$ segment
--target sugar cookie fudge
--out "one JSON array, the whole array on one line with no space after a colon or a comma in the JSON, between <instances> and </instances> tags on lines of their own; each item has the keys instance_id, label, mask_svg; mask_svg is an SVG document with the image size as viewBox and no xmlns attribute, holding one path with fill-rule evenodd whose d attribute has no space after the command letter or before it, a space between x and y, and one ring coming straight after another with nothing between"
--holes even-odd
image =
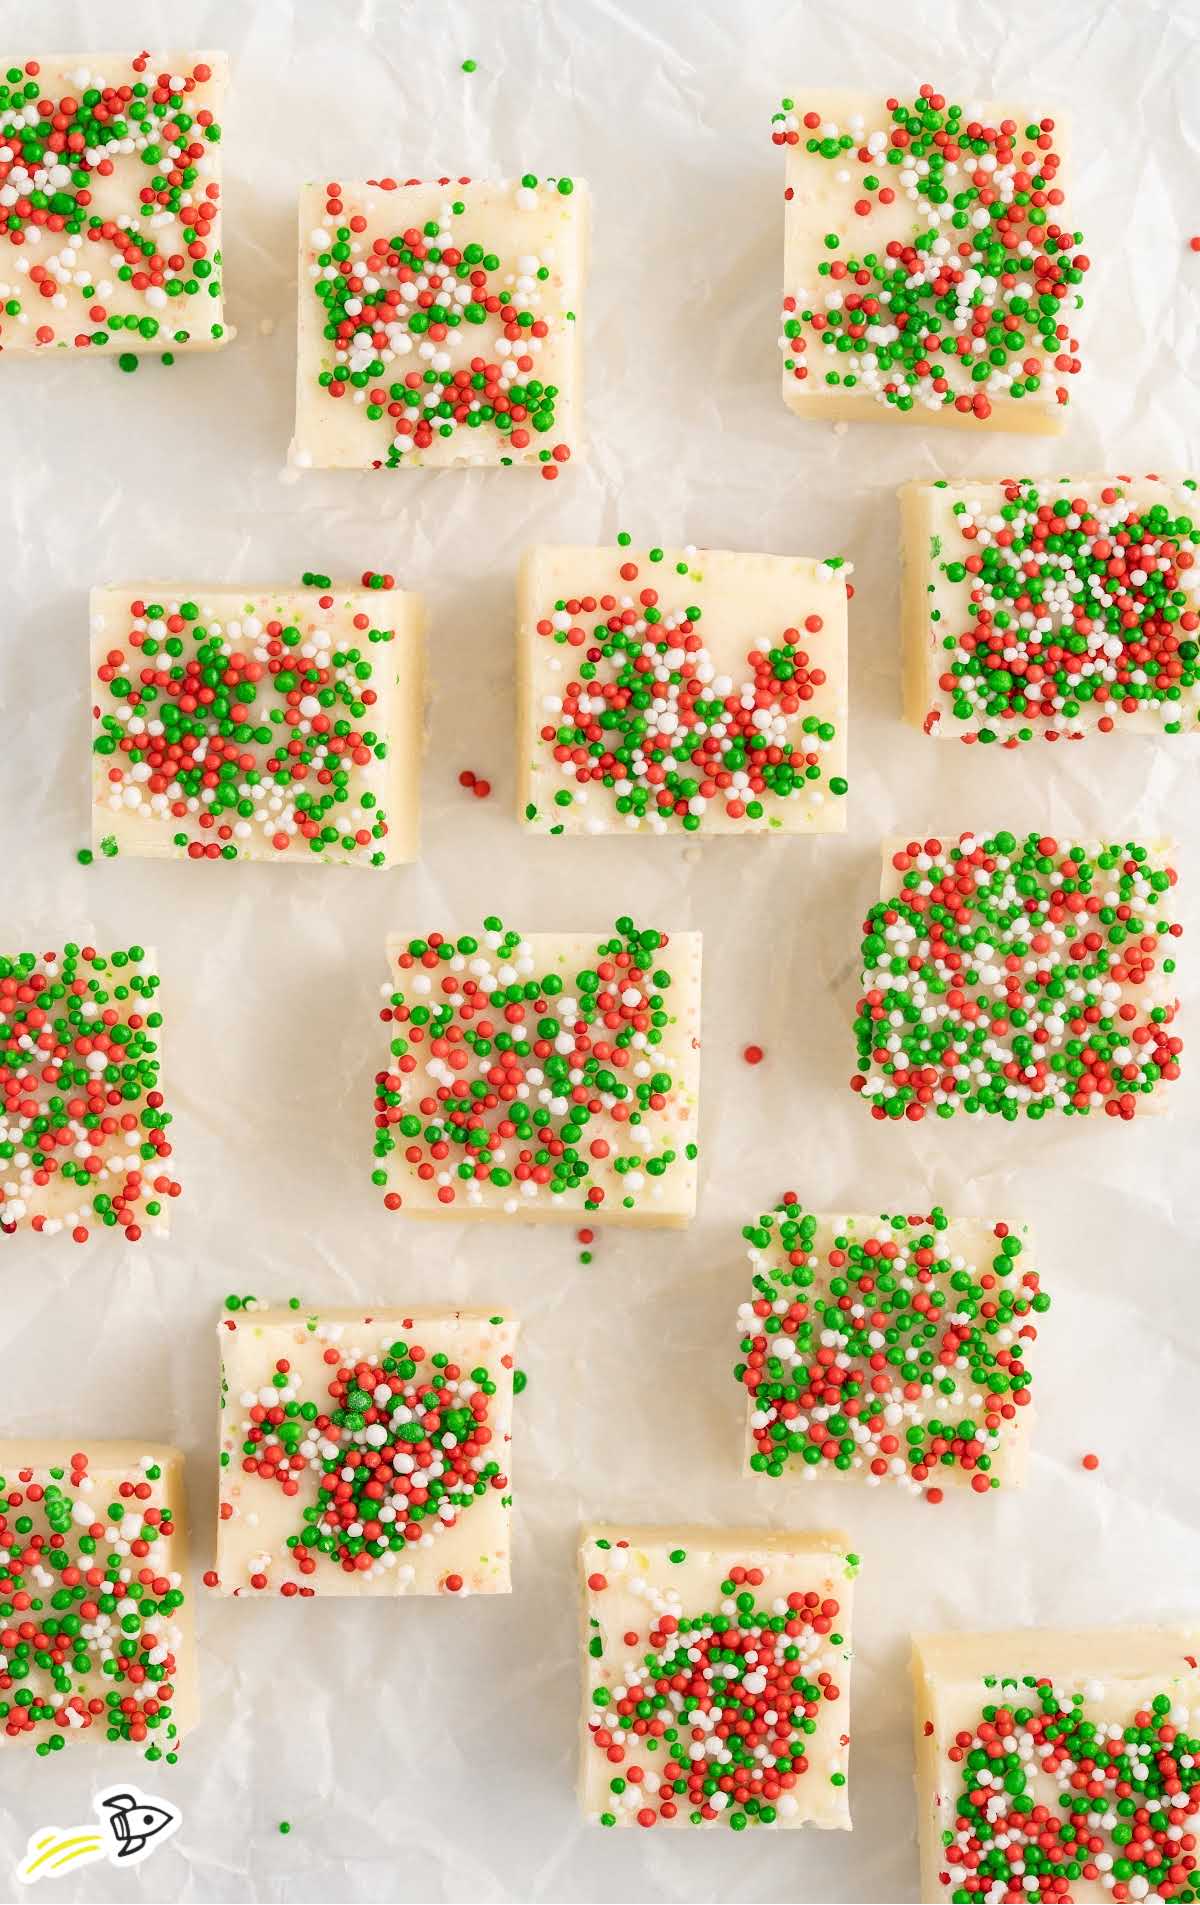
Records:
<instances>
[{"instance_id":1,"label":"sugar cookie fudge","mask_svg":"<svg viewBox=\"0 0 1200 1905\"><path fill-rule=\"evenodd\" d=\"M580 1794L587 1821L607 1826L851 1827L847 1791L852 1584L860 1565L842 1534L600 1526L585 1530L580 1551L583 1597L584 1685Z\"/></svg>"},{"instance_id":2,"label":"sugar cookie fudge","mask_svg":"<svg viewBox=\"0 0 1200 1905\"><path fill-rule=\"evenodd\" d=\"M494 1594L510 1592L511 1435L516 1322L479 1311L409 1309L301 1311L244 1305L221 1319L221 1453L217 1565L205 1582L227 1594L333 1595Z\"/></svg>"},{"instance_id":3,"label":"sugar cookie fudge","mask_svg":"<svg viewBox=\"0 0 1200 1905\"><path fill-rule=\"evenodd\" d=\"M913 1642L914 1709L922 1901L964 1905L993 1900L1148 1901L1195 1898L1198 1888L1195 1826L1200 1804L1200 1621L1184 1627L916 1635Z\"/></svg>"},{"instance_id":4,"label":"sugar cookie fudge","mask_svg":"<svg viewBox=\"0 0 1200 1905\"><path fill-rule=\"evenodd\" d=\"M156 55L141 53L63 55L6 64L0 71L0 352L16 354L49 349L163 354L222 345L232 336L223 315L220 160L221 116L229 69L223 53Z\"/></svg>"},{"instance_id":5,"label":"sugar cookie fudge","mask_svg":"<svg viewBox=\"0 0 1200 1905\"><path fill-rule=\"evenodd\" d=\"M1173 941L1183 932L1172 899L1176 878L1169 842L1075 845L1051 837L1004 832L885 841L881 895L863 924L862 985L855 1024L860 1069L850 1080L877 1118L990 1113L1012 1119L1100 1112L1124 1118L1163 1108L1163 1087L1179 1076L1182 1042L1172 1028L1178 1012Z\"/></svg>"},{"instance_id":6,"label":"sugar cookie fudge","mask_svg":"<svg viewBox=\"0 0 1200 1905\"><path fill-rule=\"evenodd\" d=\"M0 954L0 1235L27 1229L45 1236L68 1233L81 1244L98 1228L120 1229L127 1243L168 1232L170 1202L181 1190L172 1173L171 1113L165 1108L160 1077L160 1014L155 1000L159 984L153 953L138 946L107 953L71 942L59 952Z\"/></svg>"},{"instance_id":7,"label":"sugar cookie fudge","mask_svg":"<svg viewBox=\"0 0 1200 1905\"><path fill-rule=\"evenodd\" d=\"M139 1750L147 1760L175 1762L179 1740L198 1719L193 1624L189 1590L183 1456L176 1448L139 1442L21 1439L0 1441L0 1747L26 1748L43 1757L74 1741L121 1743Z\"/></svg>"},{"instance_id":8,"label":"sugar cookie fudge","mask_svg":"<svg viewBox=\"0 0 1200 1905\"><path fill-rule=\"evenodd\" d=\"M540 833L788 833L845 831L848 566L841 562L717 551L633 549L624 535L610 548L537 547L525 554L518 596L518 813L527 828Z\"/></svg>"},{"instance_id":9,"label":"sugar cookie fudge","mask_svg":"<svg viewBox=\"0 0 1200 1905\"><path fill-rule=\"evenodd\" d=\"M785 265L782 335L784 402L800 415L847 421L895 418L1055 435L1063 430L1072 377L1080 367L1074 328L1087 264L1064 190L1062 118L1039 107L951 102L925 84L913 104L865 92L813 90L783 104L772 120L772 142L786 148Z\"/></svg>"},{"instance_id":10,"label":"sugar cookie fudge","mask_svg":"<svg viewBox=\"0 0 1200 1905\"><path fill-rule=\"evenodd\" d=\"M298 467L371 469L434 466L532 465L551 478L578 450L581 415L578 323L586 266L589 194L578 180L529 176L505 180L368 181L304 186L300 204L299 330L296 425L290 460Z\"/></svg>"},{"instance_id":11,"label":"sugar cookie fudge","mask_svg":"<svg viewBox=\"0 0 1200 1905\"><path fill-rule=\"evenodd\" d=\"M282 859L388 867L416 858L422 730L423 611L421 597L372 585L391 578L364 576L362 586L330 583L330 578L306 573L301 586L129 584L92 591L91 608L93 845L104 853L193 860Z\"/></svg>"},{"instance_id":12,"label":"sugar cookie fudge","mask_svg":"<svg viewBox=\"0 0 1200 1905\"><path fill-rule=\"evenodd\" d=\"M929 735L1013 746L1038 736L1053 741L1122 730L1155 734L1195 733L1200 725L1200 599L1196 486L1192 478L1090 476L912 483L901 491L905 565L903 605L906 716Z\"/></svg>"},{"instance_id":13,"label":"sugar cookie fudge","mask_svg":"<svg viewBox=\"0 0 1200 1905\"><path fill-rule=\"evenodd\" d=\"M747 1393L746 1468L753 1476L890 1481L937 1505L946 1487L967 1487L978 1496L1025 1481L1032 1416L1028 1347L1037 1337L1036 1316L1050 1307L1031 1262L1028 1230L987 1219L951 1219L937 1207L928 1216L812 1214L791 1194L745 1229L753 1275L750 1294L738 1311L740 1358L733 1373Z\"/></svg>"},{"instance_id":14,"label":"sugar cookie fudge","mask_svg":"<svg viewBox=\"0 0 1200 1905\"><path fill-rule=\"evenodd\" d=\"M389 938L387 950L391 973L380 1017L394 1029L388 1068L375 1078L375 1172L387 1208L460 1219L485 1216L683 1225L694 1215L697 1184L701 935L641 929L625 916L606 939L579 932L521 935L489 917L479 937Z\"/></svg>"}]
</instances>

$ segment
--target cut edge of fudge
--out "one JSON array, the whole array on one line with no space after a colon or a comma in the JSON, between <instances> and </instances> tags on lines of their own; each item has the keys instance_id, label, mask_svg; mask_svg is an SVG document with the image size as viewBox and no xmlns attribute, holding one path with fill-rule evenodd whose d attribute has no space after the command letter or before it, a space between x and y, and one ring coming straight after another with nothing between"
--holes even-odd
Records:
<instances>
[{"instance_id":1,"label":"cut edge of fudge","mask_svg":"<svg viewBox=\"0 0 1200 1905\"><path fill-rule=\"evenodd\" d=\"M105 1438L46 1436L0 1437L0 1471L11 1487L14 1470L65 1468L69 1477L73 1453L87 1455L89 1474L125 1474L147 1464L161 1468L162 1502L172 1509L173 1532L170 1539L170 1574L179 1574L184 1600L171 1617L181 1636L173 1684L175 1692L171 1703L176 1732L169 1750L174 1750L202 1719L197 1652L194 1587L190 1570L191 1532L186 1486L186 1457L180 1448L172 1444L134 1438ZM60 1731L70 1745L100 1746L107 1752L142 1756L139 1742L109 1742L97 1730L68 1727ZM34 1743L10 1736L0 1728L0 1750L19 1750ZM94 1677L97 1689L104 1685L103 1675ZM151 1733L148 1744L156 1744L156 1735Z\"/></svg>"},{"instance_id":2,"label":"cut edge of fudge","mask_svg":"<svg viewBox=\"0 0 1200 1905\"><path fill-rule=\"evenodd\" d=\"M426 741L425 721L427 610L424 595L410 589L370 590L358 582L331 580L327 588L297 583L140 579L96 584L89 591L88 706L97 706L95 673L112 635L98 632L95 622L107 599L204 600L227 596L281 599L332 592L343 605L361 600L362 611L378 617L381 603L395 603L393 643L372 645L372 655L394 657L394 678L388 682L387 838L383 846L384 859L379 868L339 847L329 853L267 853L260 842L236 855L237 860L262 864L347 865L381 873L390 867L412 864L419 858L422 767ZM139 859L185 861L194 857L168 837L172 822L113 814L99 799L105 775L104 759L92 750L98 723L93 717L89 732L91 841L93 852ZM374 669L382 673L382 660L375 660Z\"/></svg>"}]
</instances>

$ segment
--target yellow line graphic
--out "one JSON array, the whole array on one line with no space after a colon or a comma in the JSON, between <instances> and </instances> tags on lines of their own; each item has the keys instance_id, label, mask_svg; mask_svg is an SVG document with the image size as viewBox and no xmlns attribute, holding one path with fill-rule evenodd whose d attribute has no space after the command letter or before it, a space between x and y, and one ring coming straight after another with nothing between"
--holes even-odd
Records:
<instances>
[{"instance_id":1,"label":"yellow line graphic","mask_svg":"<svg viewBox=\"0 0 1200 1905\"><path fill-rule=\"evenodd\" d=\"M104 1843L100 1832L85 1830L71 1831L51 1828L36 1835L30 1840L25 1857L17 1869L17 1878L24 1882L31 1883L50 1874L59 1872L79 1863L90 1862L104 1857Z\"/></svg>"}]
</instances>

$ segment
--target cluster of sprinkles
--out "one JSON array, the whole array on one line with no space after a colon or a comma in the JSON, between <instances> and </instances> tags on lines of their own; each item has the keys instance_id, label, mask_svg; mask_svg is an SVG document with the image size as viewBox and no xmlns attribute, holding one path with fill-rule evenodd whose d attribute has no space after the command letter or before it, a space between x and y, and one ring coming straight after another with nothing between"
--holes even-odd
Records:
<instances>
[{"instance_id":1,"label":"cluster of sprinkles","mask_svg":"<svg viewBox=\"0 0 1200 1905\"><path fill-rule=\"evenodd\" d=\"M703 1826L722 1820L733 1830L772 1825L799 1811L794 1789L810 1772L809 1753L825 1707L841 1699L837 1667L839 1601L811 1590L790 1592L760 1604L757 1592L765 1583L762 1568L734 1565L720 1585L721 1600L715 1609L687 1615L670 1591L658 1597L636 1577L624 1576L624 1584L649 1599L644 1630L624 1633L625 1656L592 1684L587 1722L592 1744L611 1766L611 1809L600 1814L600 1824L613 1827L623 1813L644 1828L671 1822ZM627 1543L598 1540L596 1547L609 1550L608 1569L623 1568ZM591 1596L603 1595L609 1585L608 1574L597 1569L586 1580ZM603 1659L604 1641L594 1632L588 1647L592 1659ZM688 1559L681 1547L668 1555L675 1566ZM845 1773L834 1771L831 1782L844 1785Z\"/></svg>"},{"instance_id":2,"label":"cluster of sprinkles","mask_svg":"<svg viewBox=\"0 0 1200 1905\"><path fill-rule=\"evenodd\" d=\"M443 1206L480 1203L487 1189L504 1192L503 1209L515 1213L524 1203L569 1198L589 1215L602 1214L613 1179L623 1208L634 1209L650 1181L663 1177L681 1154L659 1144L659 1121L677 1089L657 1052L671 1018L668 997L673 975L661 959L669 937L623 917L616 921L614 936L597 944L594 963L575 973L540 972L530 945L496 918L485 919L482 937L412 939L397 957L401 990L386 986L381 1019L396 1028L389 1067L375 1078L375 1185L389 1185L389 1163L399 1152L410 1175L433 1188ZM384 1205L399 1210L404 1196L388 1189Z\"/></svg>"},{"instance_id":3,"label":"cluster of sprinkles","mask_svg":"<svg viewBox=\"0 0 1200 1905\"><path fill-rule=\"evenodd\" d=\"M940 610L930 615L944 652L938 685L965 740L1014 742L1079 734L1083 719L1105 734L1116 730L1126 716L1152 711L1168 734L1194 729L1200 714L1200 579L1196 521L1163 502L1136 503L1117 482L1088 497L1065 485L1022 479L1004 482L998 508L979 498L960 499L953 505L960 541L951 549L931 552L945 581L961 588L963 609L943 635ZM926 732L941 718L937 708L926 718Z\"/></svg>"},{"instance_id":4,"label":"cluster of sprinkles","mask_svg":"<svg viewBox=\"0 0 1200 1905\"><path fill-rule=\"evenodd\" d=\"M862 984L855 1025L860 1067L850 1084L867 1099L875 1118L950 1117L956 1110L1004 1117L1105 1114L1129 1120L1159 1085L1177 1079L1182 1042L1171 1030L1178 1006L1170 988L1175 966L1170 943L1183 929L1170 915L1175 869L1136 842L1084 848L1033 833L1020 840L1003 830L993 836L911 841L891 857L899 890L872 906L863 925Z\"/></svg>"},{"instance_id":5,"label":"cluster of sprinkles","mask_svg":"<svg viewBox=\"0 0 1200 1905\"><path fill-rule=\"evenodd\" d=\"M602 787L630 828L699 830L710 807L732 820L759 821L793 797L822 802L821 781L838 798L848 791L844 777L824 775L822 757L836 739L835 723L805 709L826 683L826 674L809 652L820 640L824 618L811 612L800 628L784 628L773 645L748 649L744 681L719 674L703 642L700 606L664 598L628 556L619 566L623 592L563 598L535 623L537 638L580 653L577 675L557 694L544 697L540 739L565 783L553 796L554 807L564 811ZM821 566L825 577L850 566L835 558ZM693 574L689 559L673 565L684 583ZM653 547L648 562L662 563L665 551ZM625 549L631 540L623 531L618 542Z\"/></svg>"},{"instance_id":6,"label":"cluster of sprinkles","mask_svg":"<svg viewBox=\"0 0 1200 1905\"><path fill-rule=\"evenodd\" d=\"M839 181L858 188L852 207L863 237L829 229L822 240L828 256L817 268L818 284L794 287L784 299L781 345L788 377L866 396L899 412L948 409L986 421L996 399L1037 399L1045 387L1061 406L1069 402L1068 379L1081 368L1071 327L1089 260L1080 250L1081 234L1061 225L1063 202L1054 121L984 123L925 84L912 106L889 97L886 124L873 129L856 113L843 128L786 98L772 120L772 141L838 167ZM893 205L911 208L910 236L872 243L870 219L881 208L887 229L895 229Z\"/></svg>"},{"instance_id":7,"label":"cluster of sprinkles","mask_svg":"<svg viewBox=\"0 0 1200 1905\"><path fill-rule=\"evenodd\" d=\"M362 404L386 444L375 467L397 468L415 462L435 443L456 438L467 456L500 443L502 464L537 461L545 478L553 479L572 453L568 443L556 440L558 387L536 376L542 346L573 322L573 312L555 316L546 290L554 260L529 251L508 260L470 233L467 203L452 192L471 180L442 178L448 194L438 216L400 230L370 233L366 216L346 208L353 191L334 181L326 185L325 224L309 234L311 290L321 305L329 368L319 370L317 384L328 400ZM528 173L510 187L514 205L522 213L537 209L540 191L566 198L575 190L571 178L544 179ZM404 189L392 178L368 181L377 192Z\"/></svg>"},{"instance_id":8,"label":"cluster of sprinkles","mask_svg":"<svg viewBox=\"0 0 1200 1905\"><path fill-rule=\"evenodd\" d=\"M979 1495L1001 1485L995 1464L1020 1412L1031 1400L1025 1345L1037 1338L1036 1316L1050 1307L1034 1271L1020 1269L1021 1242L1003 1222L993 1226L993 1254L987 1266L971 1262L954 1248L949 1221L939 1208L926 1216L883 1216L869 1233L836 1229L825 1238L826 1221L803 1210L792 1192L744 1232L754 1270L751 1298L738 1308L741 1358L733 1371L748 1397L752 1472L776 1478L799 1472L815 1480L831 1467L875 1484L893 1479L935 1505L943 1500L943 1482L960 1476Z\"/></svg>"},{"instance_id":9,"label":"cluster of sprinkles","mask_svg":"<svg viewBox=\"0 0 1200 1905\"><path fill-rule=\"evenodd\" d=\"M225 334L221 319L220 187L214 175L222 127L196 95L214 76L205 63L179 74L151 72L148 53L133 58L127 79L111 85L80 70L74 92L46 93L37 60L0 75L0 345L99 348L135 339L139 350L222 340ZM125 209L106 217L94 205L112 202L115 188L125 192ZM121 367L135 367L136 356L126 351ZM206 316L204 300L215 302L216 316Z\"/></svg>"},{"instance_id":10,"label":"cluster of sprinkles","mask_svg":"<svg viewBox=\"0 0 1200 1905\"><path fill-rule=\"evenodd\" d=\"M295 618L251 601L224 619L193 601L131 600L115 645L103 648L95 670L93 716L98 808L115 819L150 821L162 829L179 856L195 861L237 858L252 846L267 858L290 852L385 865L388 816L382 800L389 750L377 680L392 633L360 609L349 618L348 641L334 622L339 607L328 577L305 573L304 613Z\"/></svg>"},{"instance_id":11,"label":"cluster of sprinkles","mask_svg":"<svg viewBox=\"0 0 1200 1905\"><path fill-rule=\"evenodd\" d=\"M486 1366L464 1370L447 1354L399 1339L380 1354L346 1354L331 1341L322 1353L329 1370L327 1400L299 1399L300 1378L287 1357L278 1358L264 1387L240 1395L242 1471L278 1487L290 1499L309 1492L307 1477L316 1476L315 1498L300 1510L298 1531L286 1539L290 1557L301 1577L316 1575L323 1559L346 1572L375 1575L398 1565L406 1553L452 1528L478 1497L508 1488L508 1479L492 1455L488 1405L498 1386ZM288 1579L278 1589L286 1597L312 1595L314 1588ZM447 1592L462 1593L464 1580L451 1572L440 1583ZM265 1568L250 1574L251 1589L266 1590L270 1578ZM317 1337L329 1333L314 1317L309 1326Z\"/></svg>"},{"instance_id":12,"label":"cluster of sprinkles","mask_svg":"<svg viewBox=\"0 0 1200 1905\"><path fill-rule=\"evenodd\" d=\"M1059 1693L1049 1678L987 1678L995 1694L972 1729L961 1728L949 1749L953 1823L942 1831L942 1856L949 1881L946 1897L956 1905L1012 1905L1069 1900L1078 1884L1101 1886L1118 1905L1142 1899L1191 1901L1200 1898L1196 1825L1200 1802L1200 1746L1189 1711L1167 1692L1158 1692L1119 1721L1089 1717L1088 1700L1105 1696L1104 1686Z\"/></svg>"},{"instance_id":13,"label":"cluster of sprinkles","mask_svg":"<svg viewBox=\"0 0 1200 1905\"><path fill-rule=\"evenodd\" d=\"M142 1238L142 1219L157 1220L181 1188L169 1173L171 1117L159 1086L157 975L145 968L146 954L139 945L104 956L92 946L67 943L61 953L0 955L0 1234L26 1227L48 1236L69 1228L75 1242L87 1242L92 1225L119 1229L130 1244Z\"/></svg>"},{"instance_id":14,"label":"cluster of sprinkles","mask_svg":"<svg viewBox=\"0 0 1200 1905\"><path fill-rule=\"evenodd\" d=\"M39 1757L63 1748L68 1732L83 1731L140 1748L148 1760L176 1761L177 1731L172 1704L180 1641L177 1616L186 1596L168 1550L174 1527L168 1507L160 1505L162 1470L148 1459L122 1479L98 1488L85 1453L76 1452L65 1467L24 1468L0 1480L0 1722L5 1740L33 1745Z\"/></svg>"}]
</instances>

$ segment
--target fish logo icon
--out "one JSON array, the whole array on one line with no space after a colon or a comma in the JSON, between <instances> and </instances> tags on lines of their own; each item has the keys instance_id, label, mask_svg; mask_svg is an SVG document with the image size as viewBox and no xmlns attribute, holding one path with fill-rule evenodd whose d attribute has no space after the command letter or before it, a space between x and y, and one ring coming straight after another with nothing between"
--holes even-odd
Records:
<instances>
[{"instance_id":1,"label":"fish logo icon","mask_svg":"<svg viewBox=\"0 0 1200 1905\"><path fill-rule=\"evenodd\" d=\"M39 1828L30 1838L23 1858L17 1868L17 1878L27 1885L100 1860L125 1869L146 1859L177 1831L183 1819L180 1810L167 1801L129 1785L104 1788L92 1799L99 1826L62 1829L54 1826Z\"/></svg>"}]
</instances>

